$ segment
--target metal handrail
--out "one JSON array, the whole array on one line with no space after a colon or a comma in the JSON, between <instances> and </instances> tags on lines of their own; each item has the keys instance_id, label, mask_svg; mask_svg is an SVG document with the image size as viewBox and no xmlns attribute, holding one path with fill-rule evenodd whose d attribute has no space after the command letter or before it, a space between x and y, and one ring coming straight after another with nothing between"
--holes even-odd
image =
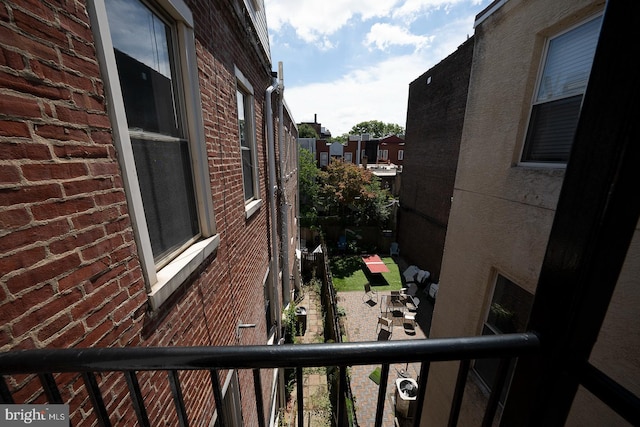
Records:
<instances>
[{"instance_id":1,"label":"metal handrail","mask_svg":"<svg viewBox=\"0 0 640 427\"><path fill-rule=\"evenodd\" d=\"M174 370L231 369L368 365L378 363L399 363L429 361L444 361L470 359L514 357L535 352L540 346L538 335L530 333L525 333L470 337L378 342L328 343L322 344L287 344L276 346L160 347L88 348L21 350L0 353L0 374L17 374L59 372L78 372Z\"/></svg>"},{"instance_id":2,"label":"metal handrail","mask_svg":"<svg viewBox=\"0 0 640 427\"><path fill-rule=\"evenodd\" d=\"M347 366L382 364L382 371L378 394L375 427L381 427L390 363L421 362L419 383L420 397L424 398L430 363L438 361L461 361L461 372L455 392L461 402L469 360L484 358L512 358L535 353L540 349L540 338L534 333L521 333L488 336L373 342L307 344L268 346L165 347L85 348L20 350L0 353L0 375L37 374L49 403L63 403L53 373L81 373L100 425L110 427L111 422L94 374L100 372L123 372L139 425L152 426L146 410L136 372L141 371L167 371L173 400L180 427L189 427L188 419L177 370L208 370L211 375L211 383L217 408L223 407L218 371L226 369L253 369L259 426L265 427L259 370L274 368L295 368L298 381L298 423L303 422L302 367L337 366L343 376ZM15 403L5 379L0 377L0 403ZM490 405L487 409L483 425L491 426L496 409ZM454 402L449 420L457 420L461 408ZM422 409L419 404L413 423L418 426ZM497 384L491 395L500 393L504 384ZM221 410L219 421L224 425L225 413Z\"/></svg>"}]
</instances>

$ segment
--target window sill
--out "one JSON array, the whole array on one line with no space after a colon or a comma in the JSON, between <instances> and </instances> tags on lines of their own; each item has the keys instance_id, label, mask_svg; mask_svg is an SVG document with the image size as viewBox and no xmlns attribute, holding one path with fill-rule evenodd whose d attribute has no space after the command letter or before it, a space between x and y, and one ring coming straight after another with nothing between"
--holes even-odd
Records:
<instances>
[{"instance_id":1,"label":"window sill","mask_svg":"<svg viewBox=\"0 0 640 427\"><path fill-rule=\"evenodd\" d=\"M159 271L157 274L157 281L152 287L151 291L148 295L152 310L157 310L171 295L205 260L208 256L216 250L220 242L220 236L217 234L213 236L198 242L189 247L178 257Z\"/></svg>"},{"instance_id":2,"label":"window sill","mask_svg":"<svg viewBox=\"0 0 640 427\"><path fill-rule=\"evenodd\" d=\"M262 199L256 199L258 200L253 200L245 204L245 216L247 219L251 217L262 205Z\"/></svg>"}]
</instances>

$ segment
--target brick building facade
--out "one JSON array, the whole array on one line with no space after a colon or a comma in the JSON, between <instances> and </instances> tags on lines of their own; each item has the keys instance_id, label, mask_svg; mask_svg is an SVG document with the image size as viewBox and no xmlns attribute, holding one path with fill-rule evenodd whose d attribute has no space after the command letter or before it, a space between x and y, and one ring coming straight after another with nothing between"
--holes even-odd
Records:
<instances>
[{"instance_id":1,"label":"brick building facade","mask_svg":"<svg viewBox=\"0 0 640 427\"><path fill-rule=\"evenodd\" d=\"M199 0L133 1L4 1L0 3L0 350L79 347L251 345L279 341L280 312L289 300L292 278L297 279L295 253L297 189L296 128L273 76L262 1L212 2ZM203 374L180 373L192 425L207 425L215 416L214 398ZM154 424L177 425L166 378L142 375L141 384ZM124 379L112 373L100 379L113 425L130 425L134 416ZM89 398L79 377L61 375L56 378L65 402L70 403L72 425L93 425L96 415L82 410ZM228 396L242 394L239 423L257 425L252 373L241 372L222 377ZM125 25L136 16L144 16L153 27L148 34L157 43L155 61L148 62L145 54L127 46L135 37L118 37L143 27ZM15 376L6 381L17 402L46 403L37 378ZM141 90L145 81L155 97L158 113L154 118L141 117L152 107L149 95L129 90ZM263 373L264 396L276 396L272 375ZM257 325L237 334L240 321ZM177 242L162 242L183 232L187 237ZM187 224L175 233L166 230L178 222ZM277 184L283 190L270 198L269 189ZM136 72L125 70L126 56ZM149 213L157 206L157 219Z\"/></svg>"},{"instance_id":2,"label":"brick building facade","mask_svg":"<svg viewBox=\"0 0 640 427\"><path fill-rule=\"evenodd\" d=\"M448 220L453 194L468 88L473 50L473 36L449 56L412 82L409 87L406 139L398 221L398 240L404 257L411 263L431 272L431 279L435 281L439 278ZM414 236L424 236L418 240Z\"/></svg>"}]
</instances>

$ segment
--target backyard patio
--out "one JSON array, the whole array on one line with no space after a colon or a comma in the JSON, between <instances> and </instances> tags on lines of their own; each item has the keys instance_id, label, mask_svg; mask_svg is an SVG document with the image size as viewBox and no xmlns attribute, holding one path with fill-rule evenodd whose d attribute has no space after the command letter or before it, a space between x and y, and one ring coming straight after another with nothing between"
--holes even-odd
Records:
<instances>
[{"instance_id":1,"label":"backyard patio","mask_svg":"<svg viewBox=\"0 0 640 427\"><path fill-rule=\"evenodd\" d=\"M382 276L378 282L372 282L363 261L358 265L353 259L340 264L343 270L333 271L336 263L332 261L332 274L338 297L338 306L344 310L345 316L346 339L350 342L367 341L376 341L379 337L378 318L385 318L391 321L390 341L400 340L423 339L427 338L433 310L433 302L421 288L414 288L419 303L414 307L410 306L416 301L400 296L400 289L408 286L401 273L409 266L399 257L386 257L381 258L390 272L378 273ZM350 381L355 403L358 425L363 426L374 425L378 394L376 366L352 366L350 373ZM417 380L419 363L391 365L386 393L383 426L393 426L396 414L399 426L410 425L411 419L404 401L396 405L396 379L411 378ZM370 283L373 294L365 293L365 283ZM404 316L413 314L415 322ZM349 271L345 266L351 266Z\"/></svg>"}]
</instances>

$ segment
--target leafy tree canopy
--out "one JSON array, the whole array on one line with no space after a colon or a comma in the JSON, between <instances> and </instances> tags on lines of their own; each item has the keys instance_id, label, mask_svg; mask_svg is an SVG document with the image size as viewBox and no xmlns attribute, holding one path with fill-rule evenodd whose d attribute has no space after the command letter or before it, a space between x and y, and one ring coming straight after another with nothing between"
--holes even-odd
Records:
<instances>
[{"instance_id":1,"label":"leafy tree canopy","mask_svg":"<svg viewBox=\"0 0 640 427\"><path fill-rule=\"evenodd\" d=\"M325 170L319 172L319 199L328 213L332 215L339 215L345 223L357 225L371 225L384 223L389 218L391 210L389 201L391 197L390 193L381 187L380 179L371 172L354 164L334 160Z\"/></svg>"},{"instance_id":2,"label":"leafy tree canopy","mask_svg":"<svg viewBox=\"0 0 640 427\"><path fill-rule=\"evenodd\" d=\"M298 137L301 138L319 138L318 134L312 126L306 123L302 124L298 127Z\"/></svg>"},{"instance_id":3,"label":"leafy tree canopy","mask_svg":"<svg viewBox=\"0 0 640 427\"><path fill-rule=\"evenodd\" d=\"M299 182L300 208L302 220L312 224L316 222L317 214L317 210L316 205L318 200L319 186L317 179L320 171L317 166L313 153L306 149L300 147L299 152L299 160L298 164L299 170Z\"/></svg>"},{"instance_id":4,"label":"leafy tree canopy","mask_svg":"<svg viewBox=\"0 0 640 427\"><path fill-rule=\"evenodd\" d=\"M404 128L398 124L388 123L383 123L382 121L374 120L370 120L359 123L352 127L349 134L371 134L375 138L379 138L394 134L395 135L399 135L404 134Z\"/></svg>"}]
</instances>

